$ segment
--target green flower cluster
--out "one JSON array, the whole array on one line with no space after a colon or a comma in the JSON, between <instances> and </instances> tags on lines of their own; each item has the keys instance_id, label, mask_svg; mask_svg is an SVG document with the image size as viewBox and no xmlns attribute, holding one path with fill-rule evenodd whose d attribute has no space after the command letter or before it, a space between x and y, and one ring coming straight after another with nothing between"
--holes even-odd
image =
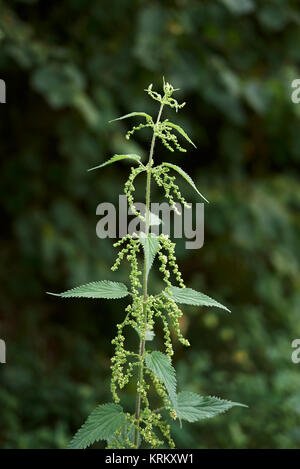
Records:
<instances>
[{"instance_id":1,"label":"green flower cluster","mask_svg":"<svg viewBox=\"0 0 300 469\"><path fill-rule=\"evenodd\" d=\"M170 170L167 166L160 165L153 168L152 173L155 180L158 186L164 188L165 196L169 203L177 214L181 214L180 213L176 204L176 200L178 201L188 208L190 208L190 206L181 194L178 185L175 184L176 177L172 175L172 177L168 174Z\"/></svg>"},{"instance_id":2,"label":"green flower cluster","mask_svg":"<svg viewBox=\"0 0 300 469\"><path fill-rule=\"evenodd\" d=\"M135 132L144 128L152 128L154 136L159 138L167 149L173 152L175 148L181 152L186 152L186 149L180 145L176 136L172 131L175 126L167 119L162 122L154 122L150 115L144 114L144 116L146 119L146 123L142 123L134 127L126 133L126 138L128 141ZM146 91L150 97L159 102L163 106L167 105L171 107L176 109L176 112L183 107L186 103L179 104L177 100L172 97L173 92L179 90L172 87L173 86L164 80L163 85L164 94L162 95L152 89L152 85L151 83L145 91Z\"/></svg>"},{"instance_id":3,"label":"green flower cluster","mask_svg":"<svg viewBox=\"0 0 300 469\"><path fill-rule=\"evenodd\" d=\"M172 96L174 92L179 90L178 88L174 88L171 84L167 82L163 79L163 87L164 95L162 95L152 89L153 85L151 83L145 91L148 93L151 98L159 102L163 105L167 105L171 107L176 109L176 112L180 109L184 107L186 103L179 104L176 99L172 97Z\"/></svg>"},{"instance_id":4,"label":"green flower cluster","mask_svg":"<svg viewBox=\"0 0 300 469\"><path fill-rule=\"evenodd\" d=\"M133 194L135 191L134 181L137 176L142 172L145 171L145 168L141 166L136 167L138 168L132 167L131 168L131 172L124 186L124 194L126 195L129 206L130 207L133 214L137 216L143 221L145 221L145 219L136 209L134 205L134 199Z\"/></svg>"},{"instance_id":5,"label":"green flower cluster","mask_svg":"<svg viewBox=\"0 0 300 469\"><path fill-rule=\"evenodd\" d=\"M176 261L175 250L176 245L171 241L167 235L162 234L159 236L159 240L160 246L158 252L159 259L160 259L162 264L160 269L164 275L164 280L169 287L171 284L169 280L170 275L170 271L167 267L167 263L168 263L178 283L181 288L185 288L185 285L182 279L182 276L179 270L178 265ZM164 255L162 254L162 250L165 250L166 254Z\"/></svg>"},{"instance_id":6,"label":"green flower cluster","mask_svg":"<svg viewBox=\"0 0 300 469\"><path fill-rule=\"evenodd\" d=\"M153 127L153 121L151 121L145 124L142 123L137 126L133 126L133 128L129 131L127 133L125 137L128 141L130 138L135 132L144 128L151 127Z\"/></svg>"},{"instance_id":7,"label":"green flower cluster","mask_svg":"<svg viewBox=\"0 0 300 469\"><path fill-rule=\"evenodd\" d=\"M175 447L174 441L172 440L170 432L170 426L160 419L162 419L162 415L158 412L155 413L148 408L146 408L142 411L140 420L144 425L140 431L141 435L146 443L147 443L153 448L159 448L164 442L158 438L156 434L153 430L153 427L157 427L161 432L166 441L172 449Z\"/></svg>"},{"instance_id":8,"label":"green flower cluster","mask_svg":"<svg viewBox=\"0 0 300 469\"><path fill-rule=\"evenodd\" d=\"M160 138L163 144L166 148L172 152L174 152L174 149L171 144L173 144L175 148L181 152L186 152L187 150L180 145L176 136L176 135L171 132L173 128L170 124L167 118L165 121L157 123L154 127L154 132L157 137Z\"/></svg>"}]
</instances>

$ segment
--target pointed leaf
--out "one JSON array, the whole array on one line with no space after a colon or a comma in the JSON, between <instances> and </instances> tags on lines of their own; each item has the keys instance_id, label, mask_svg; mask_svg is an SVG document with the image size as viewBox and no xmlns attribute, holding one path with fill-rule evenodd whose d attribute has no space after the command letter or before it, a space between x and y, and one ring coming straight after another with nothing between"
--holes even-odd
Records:
<instances>
[{"instance_id":1,"label":"pointed leaf","mask_svg":"<svg viewBox=\"0 0 300 469\"><path fill-rule=\"evenodd\" d=\"M220 399L216 397L206 396L201 396L195 393L191 392L180 392L177 396L177 416L181 419L185 420L189 422L194 422L202 419L211 418L217 415L226 411L235 406L248 407L244 405L239 403L238 403Z\"/></svg>"},{"instance_id":2,"label":"pointed leaf","mask_svg":"<svg viewBox=\"0 0 300 469\"><path fill-rule=\"evenodd\" d=\"M162 165L167 166L178 172L193 188L198 194L199 196L209 203L209 201L200 193L192 179L187 173L178 166L171 163L164 162Z\"/></svg>"},{"instance_id":3,"label":"pointed leaf","mask_svg":"<svg viewBox=\"0 0 300 469\"><path fill-rule=\"evenodd\" d=\"M120 160L127 159L128 159L136 161L140 163L141 156L132 154L128 154L126 155L115 155L111 158L105 162L95 167L88 169L88 171L90 171L101 168L105 166L113 163Z\"/></svg>"},{"instance_id":4,"label":"pointed leaf","mask_svg":"<svg viewBox=\"0 0 300 469\"><path fill-rule=\"evenodd\" d=\"M143 246L145 258L147 277L151 268L156 254L160 246L159 241L156 235L152 233L149 233L147 237L142 231L140 234L140 240Z\"/></svg>"},{"instance_id":5,"label":"pointed leaf","mask_svg":"<svg viewBox=\"0 0 300 469\"><path fill-rule=\"evenodd\" d=\"M53 293L48 293L48 294L65 298L73 297L88 298L101 298L110 299L121 298L127 296L128 292L127 288L125 284L118 282L114 282L105 280L103 281L93 282L71 289L59 294Z\"/></svg>"},{"instance_id":6,"label":"pointed leaf","mask_svg":"<svg viewBox=\"0 0 300 469\"><path fill-rule=\"evenodd\" d=\"M178 125L168 121L167 120L166 124L171 127L178 131L186 140L196 148L196 146L189 137L183 129Z\"/></svg>"},{"instance_id":7,"label":"pointed leaf","mask_svg":"<svg viewBox=\"0 0 300 469\"><path fill-rule=\"evenodd\" d=\"M164 293L171 298L177 303L189 305L217 307L225 310L229 312L231 311L226 307L221 304L208 296L190 288L182 288L171 286L169 288L170 294Z\"/></svg>"},{"instance_id":8,"label":"pointed leaf","mask_svg":"<svg viewBox=\"0 0 300 469\"><path fill-rule=\"evenodd\" d=\"M143 112L133 112L131 113L130 113L112 120L109 121L110 123L118 120L122 120L128 118L136 116L141 116L146 118L148 122L149 121L152 121L152 117L149 115Z\"/></svg>"},{"instance_id":9,"label":"pointed leaf","mask_svg":"<svg viewBox=\"0 0 300 469\"><path fill-rule=\"evenodd\" d=\"M158 351L154 351L146 355L145 362L148 369L153 372L158 379L163 382L169 395L172 404L175 410L177 406L176 385L177 385L175 371L168 356Z\"/></svg>"},{"instance_id":10,"label":"pointed leaf","mask_svg":"<svg viewBox=\"0 0 300 469\"><path fill-rule=\"evenodd\" d=\"M73 437L68 447L70 449L85 449L86 447L91 445L95 442L101 440L106 440L123 425L126 423L126 417L121 406L113 403L106 404L101 405L94 409L86 421Z\"/></svg>"}]
</instances>

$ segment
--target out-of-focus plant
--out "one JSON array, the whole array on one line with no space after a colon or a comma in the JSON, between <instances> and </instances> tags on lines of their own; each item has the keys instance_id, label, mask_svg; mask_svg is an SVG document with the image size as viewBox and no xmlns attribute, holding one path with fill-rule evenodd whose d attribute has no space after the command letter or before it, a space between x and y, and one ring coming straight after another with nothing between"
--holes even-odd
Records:
<instances>
[{"instance_id":1,"label":"out-of-focus plant","mask_svg":"<svg viewBox=\"0 0 300 469\"><path fill-rule=\"evenodd\" d=\"M212 417L233 407L241 404L209 396L203 396L187 391L177 393L176 375L171 360L174 353L171 337L172 329L183 346L190 346L189 342L181 333L179 321L183 314L178 304L216 307L229 311L226 307L206 295L185 286L175 258L175 245L164 233L158 236L151 232L151 225L157 224L157 217L151 213L151 177L164 189L166 198L173 209L177 211L176 200L190 208L180 192L174 176L169 176L170 168L180 174L196 191L205 200L196 187L189 175L178 166L167 162L154 166L154 151L156 139L160 139L167 149L173 152L175 148L182 152L187 152L179 143L173 131L175 130L190 143L195 146L183 129L167 119L161 120L164 105L178 110L186 104L179 104L173 96L176 89L164 80L162 95L154 91L151 84L146 90L149 96L159 102L160 106L156 120L144 112L132 112L114 120L136 117L143 117L146 122L135 126L126 135L127 140L136 131L147 127L151 128L153 132L147 165L142 164L140 155L115 155L106 162L92 169L97 169L124 159L134 160L139 166L131 168L131 173L124 188L131 211L143 222L144 230L139 234L127 235L113 245L121 248L111 270L116 271L125 258L130 264L130 289L123 283L104 280L83 285L56 295L65 298L98 298L115 299L130 296L132 301L125 309L125 319L117 326L118 332L112 343L115 347L115 353L111 360L112 366L111 390L114 402L97 406L90 415L87 420L74 436L69 446L73 449L83 449L99 440L107 440L107 448L139 448L143 443L153 448L158 448L165 444L175 447L170 431L170 425L164 417L164 411L174 420L193 422ZM135 413L125 413L120 404L119 390L123 389L137 375ZM144 215L136 209L133 195L135 178L142 173L146 173L146 207ZM161 293L154 295L150 294L148 288L148 276L154 260L157 255L165 287ZM155 326L163 328L165 352L147 349L146 344L154 339L155 334L153 330ZM127 327L134 328L139 338L139 353L125 348L125 331ZM156 408L150 406L150 399L153 389L160 399L160 406ZM139 253L143 253L143 272L140 268ZM174 286L170 281L172 274L179 286Z\"/></svg>"}]
</instances>

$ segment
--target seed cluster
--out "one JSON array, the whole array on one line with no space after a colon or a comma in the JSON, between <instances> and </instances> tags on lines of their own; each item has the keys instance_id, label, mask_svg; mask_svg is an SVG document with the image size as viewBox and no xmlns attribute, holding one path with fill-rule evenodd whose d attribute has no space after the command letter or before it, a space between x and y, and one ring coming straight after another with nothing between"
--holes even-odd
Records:
<instances>
[{"instance_id":1,"label":"seed cluster","mask_svg":"<svg viewBox=\"0 0 300 469\"><path fill-rule=\"evenodd\" d=\"M134 181L137 176L142 172L145 171L145 168L141 166L137 166L139 167L131 167L131 172L128 179L125 184L124 187L124 194L126 195L128 202L129 205L133 214L137 216L143 221L145 221L145 219L136 209L134 205L134 199L133 194L135 191Z\"/></svg>"},{"instance_id":2,"label":"seed cluster","mask_svg":"<svg viewBox=\"0 0 300 469\"><path fill-rule=\"evenodd\" d=\"M161 234L159 237L160 247L158 251L158 256L161 262L160 270L164 276L163 278L167 286L171 286L169 279L171 274L169 269L167 268L167 264L169 265L178 283L181 288L185 288L185 285L182 279L182 276L176 261L175 250L175 243L172 242L167 235ZM165 254L162 253L163 249L167 253Z\"/></svg>"},{"instance_id":3,"label":"seed cluster","mask_svg":"<svg viewBox=\"0 0 300 469\"><path fill-rule=\"evenodd\" d=\"M161 165L153 168L152 173L155 180L158 186L164 188L165 196L169 203L177 214L181 215L176 204L176 200L182 203L185 207L190 208L190 205L186 201L182 195L179 189L178 185L175 184L176 177L168 175L170 168L165 166Z\"/></svg>"},{"instance_id":4,"label":"seed cluster","mask_svg":"<svg viewBox=\"0 0 300 469\"><path fill-rule=\"evenodd\" d=\"M171 144L173 144L175 148L176 149L181 152L185 152L188 151L179 144L179 143L176 135L172 133L173 127L169 125L169 121L165 119L165 121L159 123L154 126L154 134L159 138L160 138L163 144L166 148L172 152L174 152L174 149Z\"/></svg>"},{"instance_id":5,"label":"seed cluster","mask_svg":"<svg viewBox=\"0 0 300 469\"><path fill-rule=\"evenodd\" d=\"M145 124L142 123L137 126L135 126L129 131L127 133L125 137L128 141L130 138L135 132L144 128L150 127L153 128L153 122L149 122Z\"/></svg>"},{"instance_id":6,"label":"seed cluster","mask_svg":"<svg viewBox=\"0 0 300 469\"><path fill-rule=\"evenodd\" d=\"M147 443L153 448L160 448L164 442L159 439L156 434L153 430L153 427L157 427L160 431L167 442L171 448L175 447L174 441L172 439L170 433L170 426L161 420L163 418L159 412L155 413L147 408L142 411L141 416L141 422L145 425L141 430L141 435L145 441Z\"/></svg>"},{"instance_id":7,"label":"seed cluster","mask_svg":"<svg viewBox=\"0 0 300 469\"><path fill-rule=\"evenodd\" d=\"M178 339L182 344L186 346L190 346L189 341L185 338L183 336L180 329L180 325L179 321L183 314L178 306L175 301L166 295L162 295L156 298L155 307L156 311L158 311L157 316L162 318L164 322L164 332L165 330L165 325L168 318L176 334ZM166 353L170 358L174 353L171 342L171 340L165 340Z\"/></svg>"}]
</instances>

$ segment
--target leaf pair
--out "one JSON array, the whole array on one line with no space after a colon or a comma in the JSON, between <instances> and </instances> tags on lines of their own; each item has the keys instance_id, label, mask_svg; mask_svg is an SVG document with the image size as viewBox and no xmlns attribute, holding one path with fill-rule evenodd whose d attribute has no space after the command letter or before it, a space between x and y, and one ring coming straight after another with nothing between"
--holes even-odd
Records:
<instances>
[{"instance_id":1,"label":"leaf pair","mask_svg":"<svg viewBox=\"0 0 300 469\"><path fill-rule=\"evenodd\" d=\"M121 160L128 159L132 161L138 162L142 167L141 158L139 155L131 154L127 154L125 155L115 155L105 162L99 165L92 168L88 169L88 171L96 170ZM178 166L174 164L166 162L165 162L161 165L169 167L174 170L182 176L191 186L197 193L200 197L204 199L208 204L210 202L200 193L191 177L181 168Z\"/></svg>"},{"instance_id":2,"label":"leaf pair","mask_svg":"<svg viewBox=\"0 0 300 469\"><path fill-rule=\"evenodd\" d=\"M115 155L111 158L102 164L92 168L87 171L90 171L101 168L108 165L120 160L125 159L129 159L137 162L142 165L141 161L141 157L138 155ZM200 193L192 179L187 173L178 166L170 163L165 162L161 165L167 166L178 172L193 188L198 194L202 198L208 203L208 200ZM147 122L152 123L154 126L152 117L146 113L142 112L133 112L109 121L111 122L137 116L138 117L145 117ZM181 135L192 145L196 148L196 145L192 141L185 131L178 125L168 121L169 120L165 120L165 123L170 127L176 130Z\"/></svg>"},{"instance_id":3,"label":"leaf pair","mask_svg":"<svg viewBox=\"0 0 300 469\"><path fill-rule=\"evenodd\" d=\"M225 400L215 397L207 396L203 396L190 392L181 392L176 395L176 376L175 371L168 356L158 351L154 351L146 355L145 362L148 369L153 372L156 377L163 383L168 393L172 407L176 412L176 414L180 421L185 420L189 422L193 422L208 418L211 418L221 413L226 411L235 406L248 407L242 404Z\"/></svg>"},{"instance_id":4,"label":"leaf pair","mask_svg":"<svg viewBox=\"0 0 300 469\"><path fill-rule=\"evenodd\" d=\"M128 114L127 114L118 118L109 121L109 123L128 118L135 117L145 117L147 122L152 124L154 126L153 120L151 116L146 113L142 112L133 112ZM163 122L169 127L173 128L179 133L192 145L196 148L196 146L192 141L184 130L178 125L171 122L167 119Z\"/></svg>"},{"instance_id":5,"label":"leaf pair","mask_svg":"<svg viewBox=\"0 0 300 469\"><path fill-rule=\"evenodd\" d=\"M155 351L147 354L145 359L146 365L165 386L169 396L171 404L180 420L185 420L188 422L195 422L204 419L213 417L230 409L235 406L248 407L242 404L208 396L201 396L195 393L189 392L181 392L176 395L176 378L175 371L168 357L159 351ZM128 422L125 413L120 405L112 403L108 403L95 408L82 426L73 437L68 447L70 449L84 449L98 441L102 440L106 440L109 445L122 444L128 440L133 441L134 427L132 423Z\"/></svg>"},{"instance_id":6,"label":"leaf pair","mask_svg":"<svg viewBox=\"0 0 300 469\"><path fill-rule=\"evenodd\" d=\"M105 280L101 281L93 282L71 289L61 293L52 293L48 292L48 294L65 298L90 298L117 299L127 296L129 293L126 285L120 282L116 282ZM208 296L190 288L182 288L171 286L163 294L173 299L176 303L190 305L216 307L223 309L230 312L228 308ZM147 237L143 234L141 234L141 241L143 245L145 253L145 258L147 269L147 275L148 275L159 246L158 238L155 235L150 233Z\"/></svg>"}]
</instances>

